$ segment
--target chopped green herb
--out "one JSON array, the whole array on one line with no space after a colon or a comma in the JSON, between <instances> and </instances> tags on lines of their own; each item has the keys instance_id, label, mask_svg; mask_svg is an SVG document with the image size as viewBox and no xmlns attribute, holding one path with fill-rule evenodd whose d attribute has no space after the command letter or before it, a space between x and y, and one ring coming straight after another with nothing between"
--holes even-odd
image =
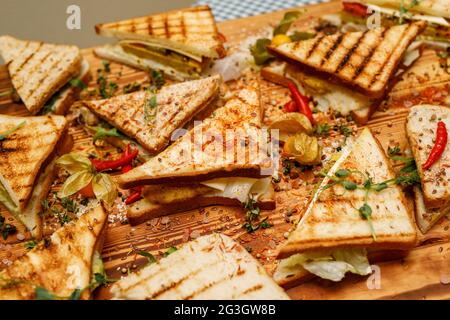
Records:
<instances>
[{"instance_id":1,"label":"chopped green herb","mask_svg":"<svg viewBox=\"0 0 450 320\"><path fill-rule=\"evenodd\" d=\"M9 235L15 234L17 231L16 227L13 225L5 223L5 219L1 214L0 216L0 234L1 234L3 239L5 240L7 239Z\"/></svg>"},{"instance_id":2,"label":"chopped green herb","mask_svg":"<svg viewBox=\"0 0 450 320\"><path fill-rule=\"evenodd\" d=\"M103 60L102 63L104 72L109 73L111 72L110 66L110 62Z\"/></svg>"},{"instance_id":3,"label":"chopped green herb","mask_svg":"<svg viewBox=\"0 0 450 320\"><path fill-rule=\"evenodd\" d=\"M35 299L38 300L54 300L57 298L55 294L52 293L46 289L42 287L39 286L35 288Z\"/></svg>"},{"instance_id":4,"label":"chopped green herb","mask_svg":"<svg viewBox=\"0 0 450 320\"><path fill-rule=\"evenodd\" d=\"M134 82L135 83L128 84L123 87L123 93L126 94L134 92L141 90L141 84Z\"/></svg>"},{"instance_id":5,"label":"chopped green herb","mask_svg":"<svg viewBox=\"0 0 450 320\"><path fill-rule=\"evenodd\" d=\"M72 293L69 298L69 300L80 300L81 296L82 290L77 288L78 289L75 289Z\"/></svg>"},{"instance_id":6,"label":"chopped green herb","mask_svg":"<svg viewBox=\"0 0 450 320\"><path fill-rule=\"evenodd\" d=\"M107 129L102 127L92 127L88 126L88 128L94 131L93 142L95 143L96 141L104 139L108 137L116 137L122 139L126 137L120 133L116 128Z\"/></svg>"},{"instance_id":7,"label":"chopped green herb","mask_svg":"<svg viewBox=\"0 0 450 320\"><path fill-rule=\"evenodd\" d=\"M155 87L159 90L160 89L164 86L165 82L164 75L161 71L153 70L150 73L150 79L151 85Z\"/></svg>"},{"instance_id":8,"label":"chopped green herb","mask_svg":"<svg viewBox=\"0 0 450 320\"><path fill-rule=\"evenodd\" d=\"M76 78L76 79L69 80L71 81L69 82L72 87L75 87L80 89L83 90L87 88L87 85L80 79Z\"/></svg>"},{"instance_id":9,"label":"chopped green herb","mask_svg":"<svg viewBox=\"0 0 450 320\"><path fill-rule=\"evenodd\" d=\"M177 248L175 247L170 247L164 254L163 256L166 257L177 251Z\"/></svg>"},{"instance_id":10,"label":"chopped green herb","mask_svg":"<svg viewBox=\"0 0 450 320\"><path fill-rule=\"evenodd\" d=\"M77 205L75 201L69 198L66 197L61 199L61 204L64 209L71 213L76 213L78 210Z\"/></svg>"},{"instance_id":11,"label":"chopped green herb","mask_svg":"<svg viewBox=\"0 0 450 320\"><path fill-rule=\"evenodd\" d=\"M25 243L25 248L28 250L30 250L36 247L37 244L36 241L30 241Z\"/></svg>"},{"instance_id":12,"label":"chopped green herb","mask_svg":"<svg viewBox=\"0 0 450 320\"><path fill-rule=\"evenodd\" d=\"M340 133L346 137L346 138L351 136L353 132L352 129L347 126L343 125L340 125L338 128Z\"/></svg>"},{"instance_id":13,"label":"chopped green herb","mask_svg":"<svg viewBox=\"0 0 450 320\"><path fill-rule=\"evenodd\" d=\"M150 253L142 250L139 250L135 252L137 253L137 254L145 257L149 260L148 261L147 265L149 265L157 262L156 258Z\"/></svg>"},{"instance_id":14,"label":"chopped green herb","mask_svg":"<svg viewBox=\"0 0 450 320\"><path fill-rule=\"evenodd\" d=\"M150 98L146 99L146 101L144 103L144 117L146 122L150 122L155 119L157 112L157 107L158 105L157 98L156 94L152 94Z\"/></svg>"},{"instance_id":15,"label":"chopped green herb","mask_svg":"<svg viewBox=\"0 0 450 320\"><path fill-rule=\"evenodd\" d=\"M263 220L259 222L258 221L260 217L261 211L259 207L258 208L257 203L251 196L246 203L244 207L246 211L246 221L243 225L242 227L248 231L246 232L252 233L256 231L261 228L265 229L269 228L273 226L272 224L268 222L268 217Z\"/></svg>"},{"instance_id":16,"label":"chopped green herb","mask_svg":"<svg viewBox=\"0 0 450 320\"><path fill-rule=\"evenodd\" d=\"M325 137L329 135L330 131L330 127L329 124L326 123L322 124L318 123L315 131L317 135Z\"/></svg>"},{"instance_id":17,"label":"chopped green herb","mask_svg":"<svg viewBox=\"0 0 450 320\"><path fill-rule=\"evenodd\" d=\"M394 146L396 147L388 147L388 153L389 157L392 157L400 154L401 152L400 147L398 146Z\"/></svg>"},{"instance_id":18,"label":"chopped green herb","mask_svg":"<svg viewBox=\"0 0 450 320\"><path fill-rule=\"evenodd\" d=\"M400 12L399 19L399 24L403 24L405 19L409 14L409 10L418 5L420 1L421 0L412 0L409 6L405 6L404 0L401 0L399 11Z\"/></svg>"}]
</instances>

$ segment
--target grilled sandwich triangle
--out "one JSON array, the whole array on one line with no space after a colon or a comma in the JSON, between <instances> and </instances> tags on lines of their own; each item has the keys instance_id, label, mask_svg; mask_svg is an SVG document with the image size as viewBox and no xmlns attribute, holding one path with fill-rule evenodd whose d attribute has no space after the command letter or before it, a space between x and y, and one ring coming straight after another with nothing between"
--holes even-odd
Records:
<instances>
[{"instance_id":1,"label":"grilled sandwich triangle","mask_svg":"<svg viewBox=\"0 0 450 320\"><path fill-rule=\"evenodd\" d=\"M388 28L377 28L363 32L350 32L342 34L326 35L319 35L313 39L288 43L275 47L270 45L269 50L281 58L300 65L302 70L353 88L361 93L373 98L380 98L384 95L390 79L394 76L401 58L415 37L425 28L426 24L422 21L409 24L399 25Z\"/></svg>"},{"instance_id":2,"label":"grilled sandwich triangle","mask_svg":"<svg viewBox=\"0 0 450 320\"><path fill-rule=\"evenodd\" d=\"M361 218L359 210L365 203L365 190L359 189L348 191L339 184L327 189L323 188L330 183L330 178L325 178L302 218L297 226L281 249L278 256L285 257L297 253L318 249L326 249L342 247L363 247L391 249L399 249L411 247L415 244L416 232L412 219L413 215L406 201L406 197L399 186L393 185L379 192L374 191L368 192L367 203L372 209L372 223L374 228L375 240L372 233L368 221ZM374 185L395 178L395 174L391 165L378 142L366 127L350 148L329 172L327 177L333 177L338 169L346 169L356 173L351 175L349 179L359 185L364 184L365 180L361 173L371 178Z\"/></svg>"},{"instance_id":3,"label":"grilled sandwich triangle","mask_svg":"<svg viewBox=\"0 0 450 320\"><path fill-rule=\"evenodd\" d=\"M25 41L19 40L9 36L2 36L0 39L0 53L7 64L11 80L15 89L28 110L33 114L38 113L49 99L71 79L79 73L81 66L82 58L80 50L75 46L47 44L41 42Z\"/></svg>"},{"instance_id":4,"label":"grilled sandwich triangle","mask_svg":"<svg viewBox=\"0 0 450 320\"><path fill-rule=\"evenodd\" d=\"M39 182L44 182L50 174L48 167L52 165L51 155L54 154L56 146L65 132L67 122L63 116L19 117L0 115L0 134L4 134L12 130L17 129L0 141L0 154L2 161L0 161L0 203L4 204L11 213L13 214L31 230L31 226L36 223L34 218L39 214L30 209L27 215L23 215L33 195ZM36 196L39 197L42 192L40 190Z\"/></svg>"},{"instance_id":5,"label":"grilled sandwich triangle","mask_svg":"<svg viewBox=\"0 0 450 320\"><path fill-rule=\"evenodd\" d=\"M191 183L225 177L262 177L261 169L270 166L271 162L264 145L261 140L263 136L261 129L261 111L259 89L253 83L243 89L226 103L226 105L216 110L211 118L206 119L172 144L171 146L141 166L134 169L126 174L120 175L117 179L121 187L128 188L139 185L150 184L179 183Z\"/></svg>"},{"instance_id":6,"label":"grilled sandwich triangle","mask_svg":"<svg viewBox=\"0 0 450 320\"><path fill-rule=\"evenodd\" d=\"M172 133L177 129L181 128L198 113L207 107L218 96L221 79L220 75L207 78L166 86L156 95L147 91L142 91L98 101L86 101L82 103L112 125L129 136L136 139L145 149L152 153L157 153L167 146L170 141Z\"/></svg>"},{"instance_id":7,"label":"grilled sandwich triangle","mask_svg":"<svg viewBox=\"0 0 450 320\"><path fill-rule=\"evenodd\" d=\"M211 11L208 6L199 6L174 11L110 23L100 24L96 26L97 33L104 36L128 40L139 40L143 41L147 44L157 48L166 48L184 55L190 56L195 59L203 57L217 58L223 54L223 47L219 39L217 28Z\"/></svg>"},{"instance_id":8,"label":"grilled sandwich triangle","mask_svg":"<svg viewBox=\"0 0 450 320\"><path fill-rule=\"evenodd\" d=\"M368 193L361 187L354 190L347 190L340 184L332 185L338 171L347 170L352 173L346 180L362 187L370 176L372 186L395 178L395 173L383 150L368 128L365 128L355 142L344 149L341 157L330 170L319 187L297 226L288 239L281 247L278 256L281 260L274 274L275 281L286 288L310 278L312 273L334 281L340 281L347 271L363 275L371 274L368 255L374 259L387 259L400 256L403 250L413 247L416 242L416 231L412 211L401 188L395 184L379 191L372 190ZM366 203L371 209L371 217L372 231L368 220L364 219L360 210Z\"/></svg>"},{"instance_id":9,"label":"grilled sandwich triangle","mask_svg":"<svg viewBox=\"0 0 450 320\"><path fill-rule=\"evenodd\" d=\"M184 245L174 253L156 263L149 266L116 282L111 289L112 294L114 299L147 300L284 300L289 300L288 296L268 275L264 269L241 245L225 235L213 234L201 237Z\"/></svg>"},{"instance_id":10,"label":"grilled sandwich triangle","mask_svg":"<svg viewBox=\"0 0 450 320\"><path fill-rule=\"evenodd\" d=\"M104 273L103 264L101 260L101 253L104 232L107 225L107 215L100 205L80 217L77 221L72 221L56 231L48 241L43 241L11 265L0 272L0 300L27 300L36 299L36 288L42 288L59 298L69 298L78 288L81 292L80 299L88 299L91 292L89 286L92 282L92 276L96 273Z\"/></svg>"}]
</instances>

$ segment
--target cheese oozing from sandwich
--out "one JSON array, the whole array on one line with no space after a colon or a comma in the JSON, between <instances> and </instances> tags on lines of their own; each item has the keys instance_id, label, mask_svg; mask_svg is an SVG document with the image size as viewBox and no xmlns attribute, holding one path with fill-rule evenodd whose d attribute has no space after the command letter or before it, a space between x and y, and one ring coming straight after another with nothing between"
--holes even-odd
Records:
<instances>
[{"instance_id":1,"label":"cheese oozing from sandwich","mask_svg":"<svg viewBox=\"0 0 450 320\"><path fill-rule=\"evenodd\" d=\"M215 190L205 195L207 197L220 197L239 200L243 204L252 197L256 201L269 190L271 178L258 179L239 177L233 177L231 178L220 178L204 182L202 184Z\"/></svg>"}]
</instances>

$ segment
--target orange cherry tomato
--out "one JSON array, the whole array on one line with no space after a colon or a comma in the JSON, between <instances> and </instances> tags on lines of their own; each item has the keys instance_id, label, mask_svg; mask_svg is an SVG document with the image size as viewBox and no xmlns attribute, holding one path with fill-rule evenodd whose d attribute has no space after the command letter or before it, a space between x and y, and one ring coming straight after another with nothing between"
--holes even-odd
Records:
<instances>
[{"instance_id":1,"label":"orange cherry tomato","mask_svg":"<svg viewBox=\"0 0 450 320\"><path fill-rule=\"evenodd\" d=\"M79 194L84 197L89 198L94 198L95 196L93 189L92 182L91 182L82 189L78 191L78 195Z\"/></svg>"}]
</instances>

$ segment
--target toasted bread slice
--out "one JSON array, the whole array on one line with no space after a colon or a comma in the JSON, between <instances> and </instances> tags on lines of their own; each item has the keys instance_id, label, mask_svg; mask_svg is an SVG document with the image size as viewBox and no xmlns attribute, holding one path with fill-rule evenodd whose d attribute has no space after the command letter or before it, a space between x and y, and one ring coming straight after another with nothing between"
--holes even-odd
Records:
<instances>
[{"instance_id":1,"label":"toasted bread slice","mask_svg":"<svg viewBox=\"0 0 450 320\"><path fill-rule=\"evenodd\" d=\"M262 77L267 80L286 87L289 81L294 81L298 86L304 90L307 95L312 97L317 104L317 108L322 111L334 110L345 116L350 115L355 122L361 125L366 124L371 116L377 109L380 99L368 99L367 97L344 86L335 84L304 74L299 67L285 63L274 62L272 65L262 68L261 73ZM311 82L311 80L317 83L323 83L324 90L318 90L310 89L305 82Z\"/></svg>"},{"instance_id":2,"label":"toasted bread slice","mask_svg":"<svg viewBox=\"0 0 450 320\"><path fill-rule=\"evenodd\" d=\"M127 189L134 186L147 184L184 183L200 182L222 177L258 177L271 175L271 172L264 173L266 168L270 171L271 163L266 146L262 139L261 122L261 111L259 91L255 84L250 84L227 102L225 106L216 110L211 118L205 120L190 131L153 159L125 174L118 176L117 180L120 186Z\"/></svg>"},{"instance_id":3,"label":"toasted bread slice","mask_svg":"<svg viewBox=\"0 0 450 320\"><path fill-rule=\"evenodd\" d=\"M403 2L403 6L410 9L407 10L411 13L422 14L445 18L450 19L450 3L446 0L424 0L418 1L412 6L413 0L407 0ZM401 0L363 0L353 1L351 2L359 2L368 5L376 5L381 7L399 10L402 4Z\"/></svg>"},{"instance_id":4,"label":"toasted bread slice","mask_svg":"<svg viewBox=\"0 0 450 320\"><path fill-rule=\"evenodd\" d=\"M2 36L0 39L0 53L8 66L10 77L14 87L24 104L31 113L35 114L41 110L46 102L71 79L80 71L82 58L80 50L75 46L47 44L41 42L25 41L19 40L9 36Z\"/></svg>"},{"instance_id":5,"label":"toasted bread slice","mask_svg":"<svg viewBox=\"0 0 450 320\"><path fill-rule=\"evenodd\" d=\"M68 83L49 100L46 104L43 110L49 112L45 114L65 115L74 102L78 100L80 92L82 91L82 88L72 85ZM89 62L85 59L83 59L81 69L79 73L76 78L84 83L88 83L91 75Z\"/></svg>"},{"instance_id":6,"label":"toasted bread slice","mask_svg":"<svg viewBox=\"0 0 450 320\"><path fill-rule=\"evenodd\" d=\"M437 122L442 121L446 124L447 130L450 130L450 108L442 106L426 105L419 105L411 108L407 121L406 129L409 140L421 179L425 206L430 209L435 208L441 208L450 204L450 145L448 144L441 158L428 170L424 171L422 167L427 160L436 138Z\"/></svg>"},{"instance_id":7,"label":"toasted bread slice","mask_svg":"<svg viewBox=\"0 0 450 320\"><path fill-rule=\"evenodd\" d=\"M283 44L277 47L273 46L268 47L271 52L281 58L300 65L304 71L348 86L371 98L380 98L384 96L390 79L394 76L398 65L404 53L414 39L427 25L423 22L414 22L414 23L395 26L388 28L377 28L363 32L351 32L343 34L327 35L321 35L309 40L295 42Z\"/></svg>"},{"instance_id":8,"label":"toasted bread slice","mask_svg":"<svg viewBox=\"0 0 450 320\"><path fill-rule=\"evenodd\" d=\"M416 186L414 189L414 197L416 217L417 224L420 230L424 234L426 234L439 220L445 216L450 213L450 205L445 206L441 208L435 209L428 209L424 203L423 194L421 188Z\"/></svg>"},{"instance_id":9,"label":"toasted bread slice","mask_svg":"<svg viewBox=\"0 0 450 320\"><path fill-rule=\"evenodd\" d=\"M155 95L146 91L141 91L104 100L96 101L84 101L83 104L95 113L126 134L136 140L151 153L157 153L169 144L173 132L177 129L181 128L197 114L209 105L218 96L221 80L221 76L213 76L213 77L176 84L162 88L156 96L155 107L156 111L154 116L150 120L145 108L152 108L150 99L154 99Z\"/></svg>"},{"instance_id":10,"label":"toasted bread slice","mask_svg":"<svg viewBox=\"0 0 450 320\"><path fill-rule=\"evenodd\" d=\"M198 6L195 7L171 11L170 12L153 15L110 23L100 24L96 25L96 30L97 34L108 37L115 37L119 39L134 40L139 40L144 41L150 45L159 48L168 49L189 56L217 58L224 55L224 49L218 33L213 14L208 6Z\"/></svg>"},{"instance_id":11,"label":"toasted bread slice","mask_svg":"<svg viewBox=\"0 0 450 320\"><path fill-rule=\"evenodd\" d=\"M289 300L288 296L268 275L265 270L242 246L225 235L216 234L201 237L184 245L175 252L155 263L115 283L111 289L114 299L147 300L265 300Z\"/></svg>"},{"instance_id":12,"label":"toasted bread slice","mask_svg":"<svg viewBox=\"0 0 450 320\"><path fill-rule=\"evenodd\" d=\"M81 289L81 299L88 299L90 295L89 285L91 284L92 276L93 259L96 252L101 253L102 239L107 223L107 215L101 207L97 207L84 215L77 220L69 223L59 229L50 237L50 241L42 241L33 249L17 260L10 266L0 272L0 300L30 300L36 298L35 290L39 287L43 288L59 297L68 298L77 289Z\"/></svg>"},{"instance_id":13,"label":"toasted bread slice","mask_svg":"<svg viewBox=\"0 0 450 320\"><path fill-rule=\"evenodd\" d=\"M135 68L140 69L147 71L152 70L159 70L163 71L165 75L174 80L181 81L195 79L199 77L192 73L192 74L178 70L171 66L167 64L163 64L159 62L152 60L148 59L144 59L132 54L127 52L119 45L113 45L106 45L94 49L95 54L99 57L105 59L128 65Z\"/></svg>"},{"instance_id":14,"label":"toasted bread slice","mask_svg":"<svg viewBox=\"0 0 450 320\"><path fill-rule=\"evenodd\" d=\"M325 178L296 228L290 235L287 241L280 250L279 257L284 258L297 253L320 249L347 248L405 249L413 247L416 242L416 231L413 219L413 214L408 205L404 194L399 186L393 185L379 192L368 192L367 203L372 209L372 223L376 239L372 235L369 224L366 220L362 219L358 209L364 205L366 197L365 190L358 189L351 191L347 191L340 185L335 185L325 190L324 188L330 182L330 178ZM395 174L392 167L383 150L367 127L331 170L327 176L333 177L338 169L356 170L370 177L375 184L395 178ZM357 185L364 184L364 179L353 173L352 178Z\"/></svg>"},{"instance_id":15,"label":"toasted bread slice","mask_svg":"<svg viewBox=\"0 0 450 320\"><path fill-rule=\"evenodd\" d=\"M154 218L164 216L210 206L242 207L244 205L237 198L227 197L223 195L217 195L212 192L215 190L200 184L194 184L187 186L161 186L157 185L144 187L144 198L128 207L127 218L131 225L137 225ZM256 199L260 210L272 210L276 208L275 193L271 184L267 191Z\"/></svg>"},{"instance_id":16,"label":"toasted bread slice","mask_svg":"<svg viewBox=\"0 0 450 320\"><path fill-rule=\"evenodd\" d=\"M22 124L22 126L4 139L1 143L0 153L2 160L0 163L0 181L13 203L19 210L23 210L27 204L37 177L42 167L54 150L58 142L66 129L67 122L65 118L61 116L19 117L0 115L0 133L6 132Z\"/></svg>"}]
</instances>

